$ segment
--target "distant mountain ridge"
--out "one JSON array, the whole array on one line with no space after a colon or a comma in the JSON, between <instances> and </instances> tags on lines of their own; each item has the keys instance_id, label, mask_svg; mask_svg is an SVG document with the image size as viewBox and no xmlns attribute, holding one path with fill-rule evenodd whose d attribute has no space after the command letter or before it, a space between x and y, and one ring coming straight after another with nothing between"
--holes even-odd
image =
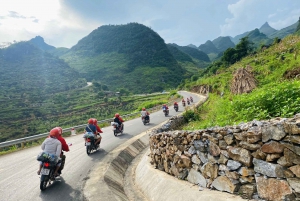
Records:
<instances>
[{"instance_id":1,"label":"distant mountain ridge","mask_svg":"<svg viewBox=\"0 0 300 201\"><path fill-rule=\"evenodd\" d=\"M137 23L131 23L124 25L107 25L99 27L82 39L65 54L61 56L70 66L78 71L89 81L95 80L100 81L108 85L110 89L115 90L123 87L133 92L148 92L159 91L172 86L176 86L184 78L185 70L177 62L160 36L150 28Z\"/></svg>"}]
</instances>

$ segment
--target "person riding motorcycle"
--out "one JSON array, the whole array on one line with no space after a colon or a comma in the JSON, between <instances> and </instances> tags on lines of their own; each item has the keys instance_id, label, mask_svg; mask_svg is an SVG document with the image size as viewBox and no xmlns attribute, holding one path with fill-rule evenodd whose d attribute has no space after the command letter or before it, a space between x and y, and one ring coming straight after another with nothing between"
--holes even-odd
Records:
<instances>
[{"instance_id":1,"label":"person riding motorcycle","mask_svg":"<svg viewBox=\"0 0 300 201\"><path fill-rule=\"evenodd\" d=\"M174 102L174 109L177 108L178 108L178 103L176 102Z\"/></svg>"},{"instance_id":2,"label":"person riding motorcycle","mask_svg":"<svg viewBox=\"0 0 300 201\"><path fill-rule=\"evenodd\" d=\"M124 124L123 126L123 124L124 120L120 117L119 113L116 113L115 115L114 122L118 123L119 126L119 130L122 131L123 129Z\"/></svg>"},{"instance_id":3,"label":"person riding motorcycle","mask_svg":"<svg viewBox=\"0 0 300 201\"><path fill-rule=\"evenodd\" d=\"M59 174L63 174L60 172L63 170L65 163L66 156L64 154L63 156L63 151L67 152L69 151L69 147L65 140L62 136L63 131L61 127L55 127L59 130L59 134L57 138L61 143L62 145L62 151L60 155L61 161L61 165L58 171Z\"/></svg>"},{"instance_id":4,"label":"person riding motorcycle","mask_svg":"<svg viewBox=\"0 0 300 201\"><path fill-rule=\"evenodd\" d=\"M150 116L150 114L147 110L146 112L146 108L142 108L141 115L142 121L147 115L150 120L149 114Z\"/></svg>"},{"instance_id":5,"label":"person riding motorcycle","mask_svg":"<svg viewBox=\"0 0 300 201\"><path fill-rule=\"evenodd\" d=\"M188 97L187 100L188 106L190 103L190 101Z\"/></svg>"},{"instance_id":6,"label":"person riding motorcycle","mask_svg":"<svg viewBox=\"0 0 300 201\"><path fill-rule=\"evenodd\" d=\"M193 102L193 98L194 97L190 96L190 101Z\"/></svg>"},{"instance_id":7,"label":"person riding motorcycle","mask_svg":"<svg viewBox=\"0 0 300 201\"><path fill-rule=\"evenodd\" d=\"M97 138L98 140L97 136L97 129L95 125L94 124L94 120L95 119L91 118L88 120L88 124L86 128L85 129L86 132L89 133L93 133L96 140ZM83 137L85 142L85 146L87 141L87 137L85 134Z\"/></svg>"},{"instance_id":8,"label":"person riding motorcycle","mask_svg":"<svg viewBox=\"0 0 300 201\"><path fill-rule=\"evenodd\" d=\"M54 128L50 130L49 134L49 138L46 138L42 144L41 147L42 151L47 153L50 154L57 156L58 159L60 159L60 155L62 150L62 145L60 141L56 138L58 137L60 132L59 129L55 128ZM61 165L61 161L59 160L58 160L54 174L55 178L57 176L59 176L58 171ZM43 163L41 161L39 165L39 169L37 172L38 175L40 175Z\"/></svg>"},{"instance_id":9,"label":"person riding motorcycle","mask_svg":"<svg viewBox=\"0 0 300 201\"><path fill-rule=\"evenodd\" d=\"M98 123L97 119L94 118L93 121L93 123L96 127L97 132L97 136L96 140L97 138L96 145L97 143L100 144L101 143L102 137L100 134L100 133L104 133L103 132L100 127L97 123Z\"/></svg>"},{"instance_id":10,"label":"person riding motorcycle","mask_svg":"<svg viewBox=\"0 0 300 201\"><path fill-rule=\"evenodd\" d=\"M162 108L164 112L164 110L169 110L168 106L165 104L164 103Z\"/></svg>"}]
</instances>

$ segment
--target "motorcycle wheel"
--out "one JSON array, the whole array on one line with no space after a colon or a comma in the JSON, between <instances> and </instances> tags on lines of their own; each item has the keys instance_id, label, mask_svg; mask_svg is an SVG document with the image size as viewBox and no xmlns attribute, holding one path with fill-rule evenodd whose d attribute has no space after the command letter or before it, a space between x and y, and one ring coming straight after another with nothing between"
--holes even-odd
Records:
<instances>
[{"instance_id":1,"label":"motorcycle wheel","mask_svg":"<svg viewBox=\"0 0 300 201\"><path fill-rule=\"evenodd\" d=\"M40 184L40 190L43 191L46 189L49 179L48 175L41 175Z\"/></svg>"},{"instance_id":2,"label":"motorcycle wheel","mask_svg":"<svg viewBox=\"0 0 300 201\"><path fill-rule=\"evenodd\" d=\"M89 155L91 152L91 146L89 145L87 145L86 148L87 155Z\"/></svg>"},{"instance_id":3,"label":"motorcycle wheel","mask_svg":"<svg viewBox=\"0 0 300 201\"><path fill-rule=\"evenodd\" d=\"M114 131L114 135L116 138L117 134L116 130L114 130Z\"/></svg>"}]
</instances>

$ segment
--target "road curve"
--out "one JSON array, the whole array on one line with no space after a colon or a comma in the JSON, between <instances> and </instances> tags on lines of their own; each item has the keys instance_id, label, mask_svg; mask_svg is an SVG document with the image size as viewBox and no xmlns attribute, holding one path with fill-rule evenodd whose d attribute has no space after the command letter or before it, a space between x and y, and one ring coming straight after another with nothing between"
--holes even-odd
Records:
<instances>
[{"instance_id":1,"label":"road curve","mask_svg":"<svg viewBox=\"0 0 300 201\"><path fill-rule=\"evenodd\" d=\"M144 126L139 118L131 120L125 122L125 129L123 135L116 137L113 135L111 127L107 127L103 128L102 141L100 149L97 152L87 155L85 150L84 141L81 134L66 138L67 143L71 143L70 152L65 153L66 157L66 163L62 176L43 192L40 191L39 187L40 177L36 174L38 167L38 163L36 159L37 154L41 151L40 146L30 148L20 151L2 156L0 156L0 201L8 201L12 200L23 201L23 200L38 201L42 200L53 201L62 200L60 201L77 200L85 200L83 195L82 190L90 172L98 162L101 162L104 157L111 151L129 139L159 124L176 114L176 113L172 107L170 107L170 113L168 117L164 116L162 111L155 112L150 115L151 121L149 125ZM180 92L184 97L188 97L192 96L195 103L200 100L198 96L187 92ZM179 108L179 112L183 112L183 108L180 103Z\"/></svg>"}]
</instances>

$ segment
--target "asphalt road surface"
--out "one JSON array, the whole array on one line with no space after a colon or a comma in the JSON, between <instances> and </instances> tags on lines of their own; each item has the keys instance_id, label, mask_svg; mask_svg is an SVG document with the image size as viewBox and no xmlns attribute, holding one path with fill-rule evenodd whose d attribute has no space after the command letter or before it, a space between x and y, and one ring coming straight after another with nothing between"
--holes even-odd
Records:
<instances>
[{"instance_id":1,"label":"asphalt road surface","mask_svg":"<svg viewBox=\"0 0 300 201\"><path fill-rule=\"evenodd\" d=\"M102 141L99 150L89 155L86 154L86 150L84 145L83 134L79 134L75 136L65 138L68 143L73 143L70 147L70 152L66 152L66 163L61 176L51 185L45 191L41 192L39 187L40 181L40 177L37 173L39 162L35 159L41 150L40 146L29 148L24 150L9 154L0 157L0 201L38 201L42 200L47 201L54 201L85 200L83 196L82 190L90 172L96 163L100 161L112 150L130 138L155 126L166 120L176 114L175 110L171 106L169 116L165 117L162 111L163 110L150 114L150 124L143 125L140 118L129 120L124 123L124 133L116 138L113 134L112 127L107 127L103 128ZM179 93L186 98L192 96L195 104L201 99L197 96L184 91ZM184 110L180 102L178 114Z\"/></svg>"}]
</instances>

